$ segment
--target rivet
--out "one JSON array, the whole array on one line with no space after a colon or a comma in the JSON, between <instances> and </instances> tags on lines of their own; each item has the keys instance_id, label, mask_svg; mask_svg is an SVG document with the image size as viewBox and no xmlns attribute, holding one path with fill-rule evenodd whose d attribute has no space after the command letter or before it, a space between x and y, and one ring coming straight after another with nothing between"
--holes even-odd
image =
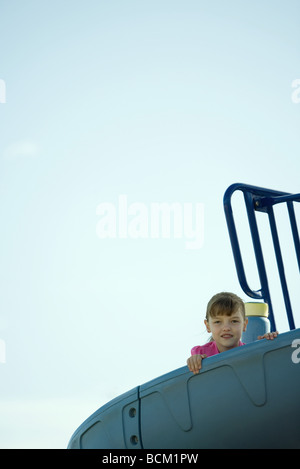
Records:
<instances>
[{"instance_id":1,"label":"rivet","mask_svg":"<svg viewBox=\"0 0 300 469\"><path fill-rule=\"evenodd\" d=\"M137 445L138 443L138 437L136 435L132 435L130 438L130 442L134 445Z\"/></svg>"}]
</instances>

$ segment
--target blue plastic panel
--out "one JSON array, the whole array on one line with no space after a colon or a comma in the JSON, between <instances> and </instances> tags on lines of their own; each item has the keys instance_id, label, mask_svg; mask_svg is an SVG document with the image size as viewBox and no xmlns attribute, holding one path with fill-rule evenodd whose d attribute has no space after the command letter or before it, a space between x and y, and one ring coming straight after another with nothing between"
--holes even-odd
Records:
<instances>
[{"instance_id":1,"label":"blue plastic panel","mask_svg":"<svg viewBox=\"0 0 300 469\"><path fill-rule=\"evenodd\" d=\"M77 449L136 448L141 448L141 439L139 431L139 423L140 419L139 412L138 387L126 393L111 401L99 409L93 414L76 430L69 443L68 449Z\"/></svg>"},{"instance_id":2,"label":"blue plastic panel","mask_svg":"<svg viewBox=\"0 0 300 469\"><path fill-rule=\"evenodd\" d=\"M300 401L299 397L300 381L300 365L291 361L294 350L291 346L293 340L300 337L300 329L293 332L284 333L272 341L263 340L205 359L201 371L197 376L189 372L184 372L184 368L142 386L140 390L141 406L141 426L142 440L144 448L161 449L177 448L181 449L218 448L300 448Z\"/></svg>"},{"instance_id":3,"label":"blue plastic panel","mask_svg":"<svg viewBox=\"0 0 300 469\"><path fill-rule=\"evenodd\" d=\"M281 334L272 341L262 340L204 359L201 371L198 375L193 375L186 366L162 376L124 394L102 407L81 425L70 440L69 448L92 448L121 449L125 448L168 449L237 448L300 448L300 401L299 397L300 381L300 329ZM296 343L299 347L299 353L291 345Z\"/></svg>"}]
</instances>

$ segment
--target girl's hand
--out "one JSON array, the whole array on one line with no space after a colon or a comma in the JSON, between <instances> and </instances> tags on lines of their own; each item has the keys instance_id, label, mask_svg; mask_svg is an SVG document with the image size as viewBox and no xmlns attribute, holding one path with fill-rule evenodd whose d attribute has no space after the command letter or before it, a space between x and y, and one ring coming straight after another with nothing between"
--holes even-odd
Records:
<instances>
[{"instance_id":1,"label":"girl's hand","mask_svg":"<svg viewBox=\"0 0 300 469\"><path fill-rule=\"evenodd\" d=\"M277 331L273 332L267 333L262 336L258 336L258 340L264 339L271 340L272 340L277 337L279 333L277 332L279 331Z\"/></svg>"},{"instance_id":2,"label":"girl's hand","mask_svg":"<svg viewBox=\"0 0 300 469\"><path fill-rule=\"evenodd\" d=\"M187 361L187 365L190 371L194 373L194 374L198 374L200 369L201 369L202 363L202 359L206 358L208 356L205 354L198 354L196 355L192 355Z\"/></svg>"}]
</instances>

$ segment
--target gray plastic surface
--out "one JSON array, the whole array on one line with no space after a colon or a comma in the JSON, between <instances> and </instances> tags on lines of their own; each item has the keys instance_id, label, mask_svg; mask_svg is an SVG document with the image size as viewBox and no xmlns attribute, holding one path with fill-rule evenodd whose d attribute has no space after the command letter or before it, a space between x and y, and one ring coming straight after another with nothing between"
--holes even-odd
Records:
<instances>
[{"instance_id":1,"label":"gray plastic surface","mask_svg":"<svg viewBox=\"0 0 300 469\"><path fill-rule=\"evenodd\" d=\"M125 448L168 449L235 448L300 448L300 349L298 355L299 360L292 359L297 351L292 345L297 338L300 347L300 329L278 335L273 341L262 340L204 359L201 372L194 376L185 366L142 385L124 394L102 407L81 425L71 438L68 448L92 448L121 449Z\"/></svg>"},{"instance_id":2,"label":"gray plastic surface","mask_svg":"<svg viewBox=\"0 0 300 469\"><path fill-rule=\"evenodd\" d=\"M95 449L118 448L141 448L140 443L141 439L139 431L139 423L140 419L139 412L138 387L137 387L113 400L102 407L94 413L76 430L71 439L68 446L69 449Z\"/></svg>"}]
</instances>

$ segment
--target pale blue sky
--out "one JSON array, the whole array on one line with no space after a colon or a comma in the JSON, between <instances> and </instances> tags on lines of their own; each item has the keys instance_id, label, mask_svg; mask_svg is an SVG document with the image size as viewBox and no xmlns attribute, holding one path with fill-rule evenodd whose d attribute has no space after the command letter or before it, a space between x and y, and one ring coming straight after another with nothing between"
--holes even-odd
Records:
<instances>
[{"instance_id":1,"label":"pale blue sky","mask_svg":"<svg viewBox=\"0 0 300 469\"><path fill-rule=\"evenodd\" d=\"M0 364L0 447L65 447L73 431L92 412L115 396L164 373L184 365L191 347L206 340L203 318L207 302L214 293L223 290L235 291L247 300L238 284L223 212L222 200L225 189L234 181L299 193L300 105L292 101L292 82L300 77L300 58L299 1L257 0L253 1L99 0L0 0L0 78L6 83L6 104L0 103L0 190L1 248L0 289L0 338L6 343L6 364ZM120 194L126 194L129 203L204 203L204 246L198 250L186 250L184 239L99 239L96 234L97 206L105 201L117 204ZM291 262L293 288L297 293L299 273ZM278 329L286 330L286 322L279 310ZM296 298L296 326L300 324L299 302ZM249 262L250 276L256 278L254 266ZM277 278L270 278L277 296ZM285 234L285 217L281 214L282 228Z\"/></svg>"}]
</instances>

